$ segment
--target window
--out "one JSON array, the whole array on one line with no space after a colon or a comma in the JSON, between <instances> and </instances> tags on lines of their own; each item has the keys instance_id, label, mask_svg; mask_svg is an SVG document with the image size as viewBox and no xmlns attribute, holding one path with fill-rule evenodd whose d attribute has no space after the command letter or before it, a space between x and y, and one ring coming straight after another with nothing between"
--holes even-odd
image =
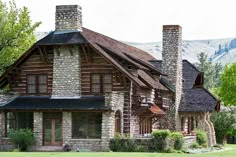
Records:
<instances>
[{"instance_id":1,"label":"window","mask_svg":"<svg viewBox=\"0 0 236 157\"><path fill-rule=\"evenodd\" d=\"M120 111L116 111L115 116L115 133L121 133L121 115Z\"/></svg>"},{"instance_id":2,"label":"window","mask_svg":"<svg viewBox=\"0 0 236 157\"><path fill-rule=\"evenodd\" d=\"M73 113L72 114L72 138L81 138L85 139L101 138L102 117L102 113L94 112L75 112Z\"/></svg>"},{"instance_id":3,"label":"window","mask_svg":"<svg viewBox=\"0 0 236 157\"><path fill-rule=\"evenodd\" d=\"M47 75L27 75L27 93L30 94L43 94L47 93Z\"/></svg>"},{"instance_id":4,"label":"window","mask_svg":"<svg viewBox=\"0 0 236 157\"><path fill-rule=\"evenodd\" d=\"M25 129L23 128L33 129L33 113L31 112L6 112L5 115L5 131L6 137L10 129Z\"/></svg>"},{"instance_id":5,"label":"window","mask_svg":"<svg viewBox=\"0 0 236 157\"><path fill-rule=\"evenodd\" d=\"M112 75L110 74L92 74L91 77L91 92L95 94L99 94L109 92L113 91L112 90Z\"/></svg>"},{"instance_id":6,"label":"window","mask_svg":"<svg viewBox=\"0 0 236 157\"><path fill-rule=\"evenodd\" d=\"M143 135L147 134L151 134L152 130L152 118L148 117L144 117L141 119L140 128L140 134Z\"/></svg>"}]
</instances>

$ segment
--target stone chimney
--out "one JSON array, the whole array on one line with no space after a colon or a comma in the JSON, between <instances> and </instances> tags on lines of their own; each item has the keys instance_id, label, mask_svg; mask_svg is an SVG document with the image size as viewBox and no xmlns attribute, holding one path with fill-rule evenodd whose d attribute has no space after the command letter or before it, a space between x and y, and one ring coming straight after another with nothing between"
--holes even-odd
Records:
<instances>
[{"instance_id":1,"label":"stone chimney","mask_svg":"<svg viewBox=\"0 0 236 157\"><path fill-rule=\"evenodd\" d=\"M81 13L82 8L78 5L59 5L61 6L56 6L56 13L55 26L55 30L58 31L74 31L79 30L77 31L82 31L82 11Z\"/></svg>"},{"instance_id":2,"label":"stone chimney","mask_svg":"<svg viewBox=\"0 0 236 157\"><path fill-rule=\"evenodd\" d=\"M175 115L176 124L175 129L179 131L181 126L178 114L179 105L181 100L182 92L182 30L181 26L177 25L164 25L163 28L163 35L162 60L163 58L162 66L162 70L168 75L166 78L170 83L174 85L176 90L175 97L175 103L174 101L176 114Z\"/></svg>"},{"instance_id":3,"label":"stone chimney","mask_svg":"<svg viewBox=\"0 0 236 157\"><path fill-rule=\"evenodd\" d=\"M53 75L52 94L52 98L66 98L64 97L72 98L70 97L76 98L81 96L81 72L80 51L78 45L59 45L54 47L53 70ZM81 12L81 7L77 5L63 5L61 6L56 6L56 32L65 33L76 31L82 31Z\"/></svg>"}]
</instances>

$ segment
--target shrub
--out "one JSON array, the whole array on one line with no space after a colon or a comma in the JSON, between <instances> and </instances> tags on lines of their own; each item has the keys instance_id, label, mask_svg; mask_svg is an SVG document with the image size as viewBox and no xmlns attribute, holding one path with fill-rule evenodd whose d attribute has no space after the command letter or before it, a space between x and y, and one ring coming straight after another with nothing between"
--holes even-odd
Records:
<instances>
[{"instance_id":1,"label":"shrub","mask_svg":"<svg viewBox=\"0 0 236 157\"><path fill-rule=\"evenodd\" d=\"M207 140L208 142L207 137L207 136L206 132L199 130L197 130L196 133L196 139L197 143L201 146L206 146L207 144Z\"/></svg>"},{"instance_id":2,"label":"shrub","mask_svg":"<svg viewBox=\"0 0 236 157\"><path fill-rule=\"evenodd\" d=\"M11 130L9 131L9 135L8 135L11 140L16 148L20 150L21 151L27 151L29 147L33 145L35 142L35 138L34 138L32 130L28 129L19 129L17 130Z\"/></svg>"},{"instance_id":3,"label":"shrub","mask_svg":"<svg viewBox=\"0 0 236 157\"><path fill-rule=\"evenodd\" d=\"M153 132L152 133L152 134L154 138L153 137L154 150L160 152L166 151L168 146L168 143L167 138L169 137L170 133L170 131L168 130L158 130Z\"/></svg>"},{"instance_id":4,"label":"shrub","mask_svg":"<svg viewBox=\"0 0 236 157\"><path fill-rule=\"evenodd\" d=\"M110 146L109 144L110 150L111 150L115 152L132 152L136 151L137 147L136 143L135 143L134 139L126 138L124 138L120 136L116 136L114 139L110 140Z\"/></svg>"},{"instance_id":5,"label":"shrub","mask_svg":"<svg viewBox=\"0 0 236 157\"><path fill-rule=\"evenodd\" d=\"M198 148L199 146L200 145L196 142L192 143L190 147L194 149Z\"/></svg>"},{"instance_id":6,"label":"shrub","mask_svg":"<svg viewBox=\"0 0 236 157\"><path fill-rule=\"evenodd\" d=\"M178 132L173 132L170 134L170 138L173 139L174 143L174 149L177 150L181 150L183 146L184 142L183 136L182 133Z\"/></svg>"}]
</instances>

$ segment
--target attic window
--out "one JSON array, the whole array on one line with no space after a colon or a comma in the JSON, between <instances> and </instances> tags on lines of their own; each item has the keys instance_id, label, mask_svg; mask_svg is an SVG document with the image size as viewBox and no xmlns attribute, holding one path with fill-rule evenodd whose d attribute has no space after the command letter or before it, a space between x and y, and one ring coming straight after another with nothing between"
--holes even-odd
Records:
<instances>
[{"instance_id":1,"label":"attic window","mask_svg":"<svg viewBox=\"0 0 236 157\"><path fill-rule=\"evenodd\" d=\"M194 86L202 86L203 85L204 77L203 79L203 74L201 73L199 74L198 74L197 78L196 78Z\"/></svg>"},{"instance_id":2,"label":"attic window","mask_svg":"<svg viewBox=\"0 0 236 157\"><path fill-rule=\"evenodd\" d=\"M111 92L112 90L112 75L110 74L92 74L91 77L91 92L94 94L102 94L107 92Z\"/></svg>"},{"instance_id":3,"label":"attic window","mask_svg":"<svg viewBox=\"0 0 236 157\"><path fill-rule=\"evenodd\" d=\"M27 93L30 94L46 94L47 92L47 75L43 74L45 75L27 75Z\"/></svg>"}]
</instances>

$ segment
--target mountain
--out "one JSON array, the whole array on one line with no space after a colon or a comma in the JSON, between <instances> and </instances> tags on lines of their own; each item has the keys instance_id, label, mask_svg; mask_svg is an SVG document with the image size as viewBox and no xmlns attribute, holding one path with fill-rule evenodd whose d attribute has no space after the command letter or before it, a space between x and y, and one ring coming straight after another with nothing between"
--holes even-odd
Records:
<instances>
[{"instance_id":1,"label":"mountain","mask_svg":"<svg viewBox=\"0 0 236 157\"><path fill-rule=\"evenodd\" d=\"M204 52L208 54L209 60L213 62L214 63L218 62L224 65L229 63L236 62L236 38L226 38L224 39L220 39L200 40L184 40L182 45L182 49L183 59L186 59L193 63L197 63L197 54ZM124 42L130 45L134 46L145 51L149 53L153 56L158 59L161 59L162 43L160 42L140 43L130 42ZM36 36L38 40L47 35L49 33L45 32L35 32Z\"/></svg>"}]
</instances>

